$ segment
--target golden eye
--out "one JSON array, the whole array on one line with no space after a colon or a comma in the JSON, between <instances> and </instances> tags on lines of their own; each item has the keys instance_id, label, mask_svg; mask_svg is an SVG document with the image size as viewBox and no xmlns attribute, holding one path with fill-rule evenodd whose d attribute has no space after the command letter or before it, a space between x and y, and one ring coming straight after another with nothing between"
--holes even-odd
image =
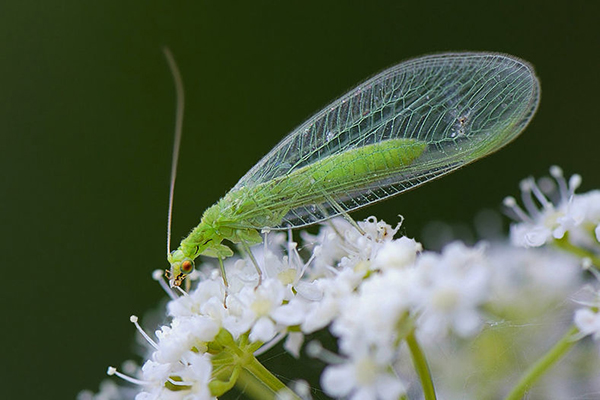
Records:
<instances>
[{"instance_id":1,"label":"golden eye","mask_svg":"<svg viewBox=\"0 0 600 400\"><path fill-rule=\"evenodd\" d=\"M186 260L182 262L181 265L180 269L182 273L187 275L187 274L191 273L194 269L194 265L192 261L190 260Z\"/></svg>"}]
</instances>

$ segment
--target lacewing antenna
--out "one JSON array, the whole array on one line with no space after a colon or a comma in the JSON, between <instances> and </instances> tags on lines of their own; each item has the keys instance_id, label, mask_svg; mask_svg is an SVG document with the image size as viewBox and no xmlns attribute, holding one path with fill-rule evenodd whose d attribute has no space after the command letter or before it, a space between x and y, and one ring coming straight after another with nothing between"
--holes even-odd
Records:
<instances>
[{"instance_id":1,"label":"lacewing antenna","mask_svg":"<svg viewBox=\"0 0 600 400\"><path fill-rule=\"evenodd\" d=\"M169 195L167 223L167 257L171 251L172 212L173 210L174 190L177 172L178 161L182 135L182 128L185 102L184 89L183 83L179 69L169 47L163 47L162 49L166 59L173 78L176 92L176 108L175 133L173 147L171 170Z\"/></svg>"}]
</instances>

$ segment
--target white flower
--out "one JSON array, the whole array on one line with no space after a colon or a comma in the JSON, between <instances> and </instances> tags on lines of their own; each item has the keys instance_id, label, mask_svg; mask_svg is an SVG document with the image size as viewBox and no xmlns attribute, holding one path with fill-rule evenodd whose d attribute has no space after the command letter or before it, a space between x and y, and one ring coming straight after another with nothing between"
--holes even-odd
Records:
<instances>
[{"instance_id":1,"label":"white flower","mask_svg":"<svg viewBox=\"0 0 600 400\"><path fill-rule=\"evenodd\" d=\"M153 356L154 360L164 363L176 362L180 360L183 354L188 352L194 347L198 349L203 349L206 345L206 343L212 341L219 330L220 326L210 318L198 315L199 316L174 318L170 326L164 326L155 333L159 340L158 345L158 349Z\"/></svg>"},{"instance_id":2,"label":"white flower","mask_svg":"<svg viewBox=\"0 0 600 400\"><path fill-rule=\"evenodd\" d=\"M288 304L284 304L277 308L271 313L271 317L279 324L286 326L296 326L301 324L305 318L307 306L307 303L301 299L295 296Z\"/></svg>"},{"instance_id":3,"label":"white flower","mask_svg":"<svg viewBox=\"0 0 600 400\"><path fill-rule=\"evenodd\" d=\"M326 367L321 377L321 383L324 391L329 395L336 398L347 398L353 400L395 400L405 393L405 387L401 380L390 372L389 365L380 365L367 355L361 354L354 354L347 362L340 364L336 364Z\"/></svg>"},{"instance_id":4,"label":"white flower","mask_svg":"<svg viewBox=\"0 0 600 400\"><path fill-rule=\"evenodd\" d=\"M566 252L559 252L551 248L528 248L515 247L502 243L492 243L489 247L487 253L492 275L490 300L501 307L513 305L523 311L527 307L537 306L545 308L550 307L557 302L563 302L565 298L573 294L580 287L582 280L582 270L578 259ZM524 296L529 296L526 304L522 302Z\"/></svg>"},{"instance_id":5,"label":"white flower","mask_svg":"<svg viewBox=\"0 0 600 400\"><path fill-rule=\"evenodd\" d=\"M339 314L334 320L331 327L331 331L338 339L338 345L342 353L349 355L355 352L365 352L370 351L380 363L391 361L391 355L395 354L399 322L409 310L413 295L413 288L415 288L414 270L390 270L383 273L375 275L362 283L358 289L341 300Z\"/></svg>"},{"instance_id":6,"label":"white flower","mask_svg":"<svg viewBox=\"0 0 600 400\"><path fill-rule=\"evenodd\" d=\"M229 295L237 293L249 286L254 287L258 286L258 275L255 267L250 260L235 258L232 258L225 260L224 265L228 282L228 293Z\"/></svg>"},{"instance_id":7,"label":"white flower","mask_svg":"<svg viewBox=\"0 0 600 400\"><path fill-rule=\"evenodd\" d=\"M273 312L282 306L283 301L288 293L287 288L277 279L265 279L259 287L246 286L238 293L227 296L227 307L230 315L223 321L223 326L236 337L250 330L250 337L251 341L261 341L265 342L271 339L278 333L274 322L271 317Z\"/></svg>"},{"instance_id":8,"label":"white flower","mask_svg":"<svg viewBox=\"0 0 600 400\"><path fill-rule=\"evenodd\" d=\"M199 282L198 286L187 296L182 296L168 303L168 314L173 317L187 317L199 315L212 315L215 320L220 321L223 317L223 313L225 310L223 306L223 301L225 297L225 288L221 278L217 279L210 279ZM213 309L215 300L221 306Z\"/></svg>"},{"instance_id":9,"label":"white flower","mask_svg":"<svg viewBox=\"0 0 600 400\"><path fill-rule=\"evenodd\" d=\"M313 247L313 252L317 252L319 256L314 259L312 273L312 279L325 275L329 275L328 268L338 263L341 258L347 255L345 233L354 229L349 222L342 218L334 218L321 226L318 235L312 235L305 231L300 233L304 243L309 247Z\"/></svg>"},{"instance_id":10,"label":"white flower","mask_svg":"<svg viewBox=\"0 0 600 400\"><path fill-rule=\"evenodd\" d=\"M165 384L168 380L170 375L174 372L174 366L171 364L164 364L148 360L142 367L142 376L144 380L143 389L140 393L135 396L136 400L143 399L141 400L162 399L176 399L181 397L176 395L173 392L165 388ZM175 366L180 368L182 366Z\"/></svg>"},{"instance_id":11,"label":"white flower","mask_svg":"<svg viewBox=\"0 0 600 400\"><path fill-rule=\"evenodd\" d=\"M579 211L581 222L569 230L569 241L574 245L585 248L594 248L598 251L598 247L600 228L600 190L595 190L583 194L575 195L573 201L572 208Z\"/></svg>"},{"instance_id":12,"label":"white flower","mask_svg":"<svg viewBox=\"0 0 600 400\"><path fill-rule=\"evenodd\" d=\"M400 239L385 242L381 247L373 261L373 269L404 268L409 266L415 262L418 253L422 251L423 249L422 245L414 240L406 237L398 238Z\"/></svg>"},{"instance_id":13,"label":"white flower","mask_svg":"<svg viewBox=\"0 0 600 400\"><path fill-rule=\"evenodd\" d=\"M215 398L211 394L208 385L211 379L212 365L209 355L189 351L181 360L186 364L186 368L179 374L185 384L192 384L188 394L183 399L196 400L207 400Z\"/></svg>"},{"instance_id":14,"label":"white flower","mask_svg":"<svg viewBox=\"0 0 600 400\"><path fill-rule=\"evenodd\" d=\"M482 245L471 249L458 242L454 242L444 248L442 254L430 253L424 253L417 259L416 267L420 274L420 294L415 306L419 315L417 328L420 336L426 339L432 340L444 336L450 329L457 334L464 337L470 336L478 332L483 323L480 308L488 299L491 273Z\"/></svg>"},{"instance_id":15,"label":"white flower","mask_svg":"<svg viewBox=\"0 0 600 400\"><path fill-rule=\"evenodd\" d=\"M312 302L307 305L305 319L301 324L301 328L304 333L311 333L323 328L330 324L332 320L339 315L340 303L352 293L362 280L362 274L358 274L351 269L344 269L336 274L332 279L318 279L315 283L322 294L321 297Z\"/></svg>"},{"instance_id":16,"label":"white flower","mask_svg":"<svg viewBox=\"0 0 600 400\"><path fill-rule=\"evenodd\" d=\"M299 358L300 354L300 349L304 341L304 335L299 332L291 332L287 334L287 338L284 344L284 349L294 356L295 358Z\"/></svg>"},{"instance_id":17,"label":"white flower","mask_svg":"<svg viewBox=\"0 0 600 400\"><path fill-rule=\"evenodd\" d=\"M147 360L144 364L141 369L143 379L147 382L157 382L156 387L162 387L169 377L173 372L173 366L168 363L162 363L151 360Z\"/></svg>"},{"instance_id":18,"label":"white flower","mask_svg":"<svg viewBox=\"0 0 600 400\"><path fill-rule=\"evenodd\" d=\"M567 185L560 167L554 166L549 170L558 185L558 190L554 190L553 184L548 185L549 181L541 181L539 186L532 177L521 181L522 201L526 211L520 208L513 197L505 198L504 203L521 222L511 225L511 240L516 246L531 247L539 247L551 240L563 238L566 232L578 227L585 220L585 212L574 199L576 189L581 185L581 178L578 174L571 176ZM553 186L547 189L543 186Z\"/></svg>"},{"instance_id":19,"label":"white flower","mask_svg":"<svg viewBox=\"0 0 600 400\"><path fill-rule=\"evenodd\" d=\"M574 322L582 336L592 335L593 339L596 340L600 339L600 314L588 308L577 309L574 316Z\"/></svg>"},{"instance_id":20,"label":"white flower","mask_svg":"<svg viewBox=\"0 0 600 400\"><path fill-rule=\"evenodd\" d=\"M264 278L276 278L290 290L307 292L312 290L312 283L303 278L310 265L316 257L322 247L317 247L308 261L304 262L297 249L297 243L292 242L291 238L286 242L277 241L286 244L287 255L283 255L276 252L271 251L270 248L263 251L264 266L262 268L264 272ZM278 236L282 238L283 234Z\"/></svg>"},{"instance_id":21,"label":"white flower","mask_svg":"<svg viewBox=\"0 0 600 400\"><path fill-rule=\"evenodd\" d=\"M162 364L154 361L147 361L142 368L142 375L144 379L143 385L143 391L136 396L136 400L140 399L145 400L173 399L174 400L209 400L214 399L208 388L208 383L210 382L212 370L212 364L208 355L190 351L182 355L181 361L173 363ZM175 387L180 387L180 390L171 390L165 387L166 383ZM174 380L172 376L177 376L179 380Z\"/></svg>"},{"instance_id":22,"label":"white flower","mask_svg":"<svg viewBox=\"0 0 600 400\"><path fill-rule=\"evenodd\" d=\"M359 272L367 272L371 267L370 260L374 258L378 251L386 242L391 241L400 227L399 223L395 228L383 221L379 221L374 217L370 217L363 221L359 221L358 225L364 234L342 218L337 218L324 225L319 234L315 236L306 234L302 235L305 241L312 241L319 248L318 255L314 261L315 268L311 277L328 276L328 267L338 264L340 269L353 269Z\"/></svg>"},{"instance_id":23,"label":"white flower","mask_svg":"<svg viewBox=\"0 0 600 400\"><path fill-rule=\"evenodd\" d=\"M340 260L339 267L343 269L352 269L358 272L366 273L374 268L372 261L386 244L393 240L393 236L400 229L400 224L395 228L387 224L383 221L379 221L374 217L370 217L358 223L359 227L365 232L362 234L356 229L349 229L344 233L345 243L344 248L346 249L347 255Z\"/></svg>"}]
</instances>

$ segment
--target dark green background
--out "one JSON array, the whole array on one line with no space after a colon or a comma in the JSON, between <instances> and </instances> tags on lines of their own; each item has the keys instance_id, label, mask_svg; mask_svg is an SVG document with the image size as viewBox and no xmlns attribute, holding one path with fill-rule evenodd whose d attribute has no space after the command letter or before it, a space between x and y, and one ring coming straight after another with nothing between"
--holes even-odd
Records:
<instances>
[{"instance_id":1,"label":"dark green background","mask_svg":"<svg viewBox=\"0 0 600 400\"><path fill-rule=\"evenodd\" d=\"M81 388L97 388L109 364L118 365L135 354L134 329L127 319L132 313L142 316L165 296L149 276L152 270L165 267L165 220L174 113L174 89L159 46L170 45L182 70L187 94L186 120L175 205L174 238L182 237L197 222L203 210L220 197L263 155L288 132L322 106L372 74L401 60L427 53L452 50L484 50L511 53L533 63L542 82L542 107L523 136L499 153L429 185L358 213L357 219L374 214L394 222L398 213L405 215L405 233L419 239L426 221L470 222L479 208L498 208L504 196L517 193L518 181L529 174L542 175L553 162L562 165L567 173L581 172L585 189L600 188L598 168L598 10L595 1L533 2L433 1L197 1L193 2L117 1L12 1L0 4L0 108L1 162L0 218L3 267L1 296L2 318L0 378L3 399L72 399ZM290 378L301 376L302 371L283 372Z\"/></svg>"}]
</instances>

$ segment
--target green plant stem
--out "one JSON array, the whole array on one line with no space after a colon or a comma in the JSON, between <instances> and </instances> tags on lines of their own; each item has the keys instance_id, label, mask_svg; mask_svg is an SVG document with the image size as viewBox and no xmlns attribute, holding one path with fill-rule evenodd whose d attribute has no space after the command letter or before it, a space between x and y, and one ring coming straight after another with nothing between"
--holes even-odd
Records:
<instances>
[{"instance_id":1,"label":"green plant stem","mask_svg":"<svg viewBox=\"0 0 600 400\"><path fill-rule=\"evenodd\" d=\"M289 399L302 400L288 388L257 360L252 354L245 358L242 370L236 382L236 387L242 391L248 396L258 400L275 399L277 394L282 391L286 391L289 395Z\"/></svg>"},{"instance_id":2,"label":"green plant stem","mask_svg":"<svg viewBox=\"0 0 600 400\"><path fill-rule=\"evenodd\" d=\"M414 365L421 382L422 387L425 400L436 400L436 395L431 375L431 373L424 354L416 339L414 329L406 338L407 343L409 348Z\"/></svg>"},{"instance_id":3,"label":"green plant stem","mask_svg":"<svg viewBox=\"0 0 600 400\"><path fill-rule=\"evenodd\" d=\"M573 337L578 331L577 327L573 326L544 356L528 369L518 383L504 400L520 400L524 397L526 393L535 382L567 353L576 342Z\"/></svg>"},{"instance_id":4,"label":"green plant stem","mask_svg":"<svg viewBox=\"0 0 600 400\"><path fill-rule=\"evenodd\" d=\"M589 258L593 264L596 268L600 268L600 258L593 253L589 251L574 245L568 240L568 235L569 234L565 233L564 237L560 239L556 239L552 242L555 246L563 250L571 253L575 255L582 258Z\"/></svg>"}]
</instances>

